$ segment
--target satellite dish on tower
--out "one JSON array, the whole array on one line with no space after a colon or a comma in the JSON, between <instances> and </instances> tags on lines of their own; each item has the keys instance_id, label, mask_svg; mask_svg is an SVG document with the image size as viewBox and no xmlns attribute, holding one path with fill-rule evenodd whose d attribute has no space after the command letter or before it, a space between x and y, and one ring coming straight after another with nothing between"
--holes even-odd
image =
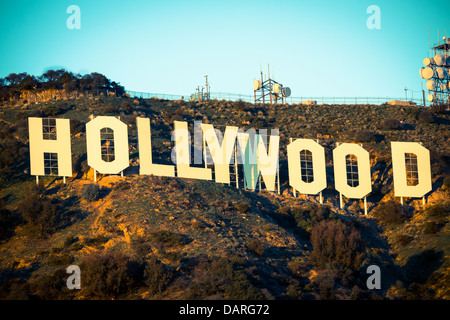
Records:
<instances>
[{"instance_id":1,"label":"satellite dish on tower","mask_svg":"<svg viewBox=\"0 0 450 320\"><path fill-rule=\"evenodd\" d=\"M261 85L262 85L260 80L254 80L253 87L255 91L261 89Z\"/></svg>"},{"instance_id":2,"label":"satellite dish on tower","mask_svg":"<svg viewBox=\"0 0 450 320\"><path fill-rule=\"evenodd\" d=\"M436 69L437 74L440 79L445 79L447 77L447 73L448 73L446 69L441 67L440 67Z\"/></svg>"},{"instance_id":3,"label":"satellite dish on tower","mask_svg":"<svg viewBox=\"0 0 450 320\"><path fill-rule=\"evenodd\" d=\"M434 73L433 69L429 67L426 67L422 72L423 78L427 80L431 79L433 77Z\"/></svg>"},{"instance_id":4,"label":"satellite dish on tower","mask_svg":"<svg viewBox=\"0 0 450 320\"><path fill-rule=\"evenodd\" d=\"M434 58L435 63L439 66L441 66L445 64L446 60L446 58L441 54L436 54Z\"/></svg>"},{"instance_id":5,"label":"satellite dish on tower","mask_svg":"<svg viewBox=\"0 0 450 320\"><path fill-rule=\"evenodd\" d=\"M291 95L291 89L288 87L283 87L282 89L282 93L283 97L287 98L288 97Z\"/></svg>"},{"instance_id":6,"label":"satellite dish on tower","mask_svg":"<svg viewBox=\"0 0 450 320\"><path fill-rule=\"evenodd\" d=\"M427 99L428 99L429 102L433 102L434 98L435 97L431 94L429 94Z\"/></svg>"},{"instance_id":7,"label":"satellite dish on tower","mask_svg":"<svg viewBox=\"0 0 450 320\"><path fill-rule=\"evenodd\" d=\"M435 90L436 86L436 84L434 80L429 80L426 82L426 86L428 90Z\"/></svg>"},{"instance_id":8,"label":"satellite dish on tower","mask_svg":"<svg viewBox=\"0 0 450 320\"><path fill-rule=\"evenodd\" d=\"M419 71L420 72L420 76L423 80L424 79L423 70L426 68L422 67L421 67Z\"/></svg>"},{"instance_id":9,"label":"satellite dish on tower","mask_svg":"<svg viewBox=\"0 0 450 320\"><path fill-rule=\"evenodd\" d=\"M429 66L434 64L434 59L432 58L426 58L423 60L423 64L428 67Z\"/></svg>"},{"instance_id":10,"label":"satellite dish on tower","mask_svg":"<svg viewBox=\"0 0 450 320\"><path fill-rule=\"evenodd\" d=\"M276 93L280 93L281 89L282 88L280 84L276 83L273 85L273 92Z\"/></svg>"}]
</instances>

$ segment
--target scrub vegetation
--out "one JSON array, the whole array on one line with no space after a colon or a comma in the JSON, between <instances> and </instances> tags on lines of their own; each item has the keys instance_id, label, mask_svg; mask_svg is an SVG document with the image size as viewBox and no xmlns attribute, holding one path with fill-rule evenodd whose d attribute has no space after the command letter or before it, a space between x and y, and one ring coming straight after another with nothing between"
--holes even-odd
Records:
<instances>
[{"instance_id":1,"label":"scrub vegetation","mask_svg":"<svg viewBox=\"0 0 450 320\"><path fill-rule=\"evenodd\" d=\"M381 105L255 105L244 102L219 101L193 102L128 97L120 85L97 74L81 76L55 71L38 78L14 77L1 80L0 109L0 299L430 299L450 299L449 177L450 137L450 114L444 109ZM280 129L280 167L281 193L244 190L242 180L239 188L235 188L233 175L231 186L207 181L138 175L139 170L136 118L140 116L151 118L154 163L171 164L173 120L187 121L191 131L195 120L213 124L222 131L225 125L235 125L245 130L252 128ZM28 135L27 120L29 116L70 118L74 174L64 183L60 177L40 177L40 186L29 172ZM85 127L91 114L119 116L129 127L130 163L123 176L98 174L95 183L92 169L87 165ZM405 198L403 206L394 196L390 150L390 141L420 141L430 151L433 189L423 206L422 199ZM319 196L293 195L288 183L286 149L290 137L317 139L326 150L328 187L323 191L323 204L319 203ZM338 142L362 143L371 156L372 193L367 197L368 216L364 216L363 201L343 198L343 208L339 209L339 193L334 189L331 152ZM64 283L69 276L64 270L71 264L81 266L82 290L69 290ZM370 290L366 288L367 266L378 265L382 273L381 290Z\"/></svg>"}]
</instances>

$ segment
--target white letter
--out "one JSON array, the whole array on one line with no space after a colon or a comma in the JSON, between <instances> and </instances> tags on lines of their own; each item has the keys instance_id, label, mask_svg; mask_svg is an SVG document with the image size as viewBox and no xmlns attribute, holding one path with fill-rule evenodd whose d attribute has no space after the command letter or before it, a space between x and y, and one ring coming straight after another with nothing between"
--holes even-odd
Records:
<instances>
[{"instance_id":1,"label":"white letter","mask_svg":"<svg viewBox=\"0 0 450 320\"><path fill-rule=\"evenodd\" d=\"M367 14L374 13L367 19L366 24L368 29L381 29L381 19L380 8L376 5L372 5L368 7L366 12L369 13Z\"/></svg>"},{"instance_id":2,"label":"white letter","mask_svg":"<svg viewBox=\"0 0 450 320\"><path fill-rule=\"evenodd\" d=\"M225 133L223 138L222 145L220 145L216 132L212 124L201 124L203 132L203 138L206 142L207 146L209 147L211 156L213 160L215 168L215 181L218 183L223 183L230 184L230 176L229 167L231 158L233 154L236 138L238 127L232 126L226 126Z\"/></svg>"},{"instance_id":3,"label":"white letter","mask_svg":"<svg viewBox=\"0 0 450 320\"><path fill-rule=\"evenodd\" d=\"M68 274L73 273L67 280L66 282L67 288L71 290L74 289L81 289L81 272L79 266L75 265L70 265L66 270L66 271Z\"/></svg>"},{"instance_id":4,"label":"white letter","mask_svg":"<svg viewBox=\"0 0 450 320\"><path fill-rule=\"evenodd\" d=\"M190 147L189 134L187 124L187 122L183 121L174 121L174 131L173 135L175 143L175 150L177 169L177 176L182 178L186 178L208 180L212 180L212 174L211 169L205 168L190 167Z\"/></svg>"},{"instance_id":5,"label":"white letter","mask_svg":"<svg viewBox=\"0 0 450 320\"><path fill-rule=\"evenodd\" d=\"M57 165L58 171L57 176L64 176L68 177L72 175L71 143L70 136L70 119L45 119L47 121L54 120L55 127L46 124L46 135L51 135L57 139L53 140L44 139L42 120L44 120L41 118L28 117L29 127L30 162L30 169L31 175L41 176L45 175L44 160L44 153L57 153Z\"/></svg>"},{"instance_id":6,"label":"white letter","mask_svg":"<svg viewBox=\"0 0 450 320\"><path fill-rule=\"evenodd\" d=\"M258 168L267 190L271 191L275 191L275 185L277 170L279 163L279 135L271 135L269 144L268 153L264 141L264 136L260 136L257 152L257 156Z\"/></svg>"},{"instance_id":7,"label":"white letter","mask_svg":"<svg viewBox=\"0 0 450 320\"><path fill-rule=\"evenodd\" d=\"M323 147L313 140L309 139L298 139L287 145L288 168L289 172L289 182L292 187L303 194L317 194L326 188L326 172L325 151ZM313 182L306 182L301 179L300 154L303 150L311 151L312 160L313 178Z\"/></svg>"},{"instance_id":8,"label":"white letter","mask_svg":"<svg viewBox=\"0 0 450 320\"><path fill-rule=\"evenodd\" d=\"M366 282L367 288L370 289L381 289L381 274L380 269L378 266L374 265L370 265L367 269L366 273L372 275L368 277L368 278Z\"/></svg>"},{"instance_id":9,"label":"white letter","mask_svg":"<svg viewBox=\"0 0 450 320\"><path fill-rule=\"evenodd\" d=\"M416 142L391 142L392 164L393 169L394 191L396 197L422 197L428 192L432 190L430 159L430 152L423 146ZM418 178L418 185L407 185L407 178L405 156L406 153L413 153L417 158L417 165L416 163Z\"/></svg>"},{"instance_id":10,"label":"white letter","mask_svg":"<svg viewBox=\"0 0 450 320\"><path fill-rule=\"evenodd\" d=\"M357 144L344 143L333 150L334 174L336 190L342 193L346 197L360 199L370 193L372 189L371 183L370 164L369 154L367 151ZM349 174L347 171L346 156L350 154L356 156L357 160L358 186L349 186L347 176Z\"/></svg>"},{"instance_id":11,"label":"white letter","mask_svg":"<svg viewBox=\"0 0 450 320\"><path fill-rule=\"evenodd\" d=\"M118 174L129 166L128 132L128 128L127 125L115 117L109 116L99 116L90 121L86 125L86 137L87 157L88 165L92 167L99 172L105 174ZM102 159L101 146L101 136L100 131L105 128L113 129L114 161L108 162Z\"/></svg>"},{"instance_id":12,"label":"white letter","mask_svg":"<svg viewBox=\"0 0 450 320\"><path fill-rule=\"evenodd\" d=\"M260 136L256 134L254 129L250 129L246 131L249 133L238 132L238 144L241 156L243 165L244 178L244 182L246 187L251 190L255 190L257 183L259 175L258 161L257 156L257 149L259 144L259 140Z\"/></svg>"},{"instance_id":13,"label":"white letter","mask_svg":"<svg viewBox=\"0 0 450 320\"><path fill-rule=\"evenodd\" d=\"M67 18L66 23L67 28L71 30L74 29L80 29L81 27L81 11L78 5L71 5L67 8L66 13L69 13L67 14L73 13L72 15Z\"/></svg>"},{"instance_id":14,"label":"white letter","mask_svg":"<svg viewBox=\"0 0 450 320\"><path fill-rule=\"evenodd\" d=\"M171 165L153 164L152 159L151 129L150 120L151 119L138 117L136 119L138 132L139 156L140 174L162 176L175 177L175 168Z\"/></svg>"}]
</instances>

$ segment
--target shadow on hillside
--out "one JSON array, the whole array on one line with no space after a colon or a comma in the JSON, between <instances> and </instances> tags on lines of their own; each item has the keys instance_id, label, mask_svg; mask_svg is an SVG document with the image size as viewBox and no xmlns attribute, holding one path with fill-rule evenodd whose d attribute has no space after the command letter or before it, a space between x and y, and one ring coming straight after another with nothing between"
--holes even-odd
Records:
<instances>
[{"instance_id":1,"label":"shadow on hillside","mask_svg":"<svg viewBox=\"0 0 450 320\"><path fill-rule=\"evenodd\" d=\"M110 188L102 186L100 189L99 194L99 199L101 199L105 198L111 193L112 189L113 188Z\"/></svg>"},{"instance_id":2,"label":"shadow on hillside","mask_svg":"<svg viewBox=\"0 0 450 320\"><path fill-rule=\"evenodd\" d=\"M277 259L284 258L291 259L295 257L298 257L303 256L304 249L306 248L309 250L312 248L306 247L298 247L296 251L291 248L283 247L266 247L262 255L263 259Z\"/></svg>"},{"instance_id":3,"label":"shadow on hillside","mask_svg":"<svg viewBox=\"0 0 450 320\"><path fill-rule=\"evenodd\" d=\"M82 220L88 216L90 212L86 212L78 208L80 202L79 198L75 196L72 196L62 201L61 215L59 217L58 230L62 230Z\"/></svg>"},{"instance_id":4,"label":"shadow on hillside","mask_svg":"<svg viewBox=\"0 0 450 320\"><path fill-rule=\"evenodd\" d=\"M40 264L36 262L29 265L31 266L19 268L15 268L14 265L11 267L6 269L0 270L0 286L4 285L5 283L14 279L22 280L25 281L29 279L33 271L37 270L40 266Z\"/></svg>"},{"instance_id":5,"label":"shadow on hillside","mask_svg":"<svg viewBox=\"0 0 450 320\"><path fill-rule=\"evenodd\" d=\"M411 283L422 283L426 282L431 275L443 265L444 261L444 251L436 251L432 249L424 251L421 253L410 257L405 265L403 266L402 271L406 276L410 284Z\"/></svg>"}]
</instances>

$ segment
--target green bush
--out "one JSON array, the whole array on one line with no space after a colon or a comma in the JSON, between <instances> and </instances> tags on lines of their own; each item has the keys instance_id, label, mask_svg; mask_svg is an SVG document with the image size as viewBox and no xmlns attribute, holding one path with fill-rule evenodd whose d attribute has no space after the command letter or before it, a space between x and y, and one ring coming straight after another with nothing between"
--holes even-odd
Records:
<instances>
[{"instance_id":1,"label":"green bush","mask_svg":"<svg viewBox=\"0 0 450 320\"><path fill-rule=\"evenodd\" d=\"M193 276L190 280L189 287L185 299L205 299L211 297L238 300L258 300L264 297L251 282L243 269L241 264L235 259L222 257L209 260L201 259L193 271Z\"/></svg>"},{"instance_id":2,"label":"green bush","mask_svg":"<svg viewBox=\"0 0 450 320\"><path fill-rule=\"evenodd\" d=\"M0 242L6 239L14 234L14 230L15 226L19 223L18 219L14 217L11 211L5 208L5 203L3 199L0 199Z\"/></svg>"},{"instance_id":3,"label":"green bush","mask_svg":"<svg viewBox=\"0 0 450 320\"><path fill-rule=\"evenodd\" d=\"M425 123L430 123L428 124L434 123L435 119L433 113L432 113L428 111L423 111L419 113L418 116L417 115L419 121Z\"/></svg>"},{"instance_id":4,"label":"green bush","mask_svg":"<svg viewBox=\"0 0 450 320\"><path fill-rule=\"evenodd\" d=\"M74 235L69 235L71 236L66 237L64 241L63 246L66 248L70 246L74 243L78 241L79 239L78 237Z\"/></svg>"},{"instance_id":5,"label":"green bush","mask_svg":"<svg viewBox=\"0 0 450 320\"><path fill-rule=\"evenodd\" d=\"M450 211L450 204L448 203L444 203L446 204L436 204L432 206L427 207L425 211L426 214L430 217L440 218L444 218L448 216Z\"/></svg>"},{"instance_id":6,"label":"green bush","mask_svg":"<svg viewBox=\"0 0 450 320\"><path fill-rule=\"evenodd\" d=\"M408 235L404 234L400 234L402 235L398 235L396 239L397 243L401 246L403 246L407 245L412 241L412 237Z\"/></svg>"},{"instance_id":7,"label":"green bush","mask_svg":"<svg viewBox=\"0 0 450 320\"><path fill-rule=\"evenodd\" d=\"M448 175L444 178L443 183L443 185L444 189L449 190L450 188L450 175Z\"/></svg>"},{"instance_id":8,"label":"green bush","mask_svg":"<svg viewBox=\"0 0 450 320\"><path fill-rule=\"evenodd\" d=\"M64 253L60 255L53 255L49 256L48 261L49 264L55 266L66 266L66 267L70 265L73 259L73 256L69 254L65 253Z\"/></svg>"},{"instance_id":9,"label":"green bush","mask_svg":"<svg viewBox=\"0 0 450 320\"><path fill-rule=\"evenodd\" d=\"M426 234L434 234L438 232L439 230L438 225L436 222L432 221L428 221L424 223L423 228L423 233Z\"/></svg>"},{"instance_id":10,"label":"green bush","mask_svg":"<svg viewBox=\"0 0 450 320\"><path fill-rule=\"evenodd\" d=\"M263 243L259 240L255 239L249 239L246 244L247 248L259 256L260 256L264 253L265 247Z\"/></svg>"},{"instance_id":11,"label":"green bush","mask_svg":"<svg viewBox=\"0 0 450 320\"><path fill-rule=\"evenodd\" d=\"M291 259L287 264L288 269L294 274L297 275L301 275L307 272L308 270L309 269L307 264L302 258L298 257L295 257Z\"/></svg>"},{"instance_id":12,"label":"green bush","mask_svg":"<svg viewBox=\"0 0 450 320\"><path fill-rule=\"evenodd\" d=\"M19 204L18 208L25 220L31 225L38 228L41 235L51 234L55 229L57 223L59 211L58 205L47 198L42 186L32 186L25 192L25 196Z\"/></svg>"},{"instance_id":13,"label":"green bush","mask_svg":"<svg viewBox=\"0 0 450 320\"><path fill-rule=\"evenodd\" d=\"M94 253L84 259L80 266L82 273L82 291L87 297L95 299L117 299L120 295L128 292L135 284L136 280L136 276L134 272L130 258L119 252L114 252L112 253Z\"/></svg>"},{"instance_id":14,"label":"green bush","mask_svg":"<svg viewBox=\"0 0 450 320\"><path fill-rule=\"evenodd\" d=\"M43 114L44 112L44 117L54 117L64 112L64 106L50 105L46 106L45 105L42 109Z\"/></svg>"},{"instance_id":15,"label":"green bush","mask_svg":"<svg viewBox=\"0 0 450 320\"><path fill-rule=\"evenodd\" d=\"M294 207L292 210L297 226L303 231L310 234L312 228L320 222L320 221L334 219L334 216L329 206L325 205L319 205L312 203L305 205L301 207Z\"/></svg>"},{"instance_id":16,"label":"green bush","mask_svg":"<svg viewBox=\"0 0 450 320\"><path fill-rule=\"evenodd\" d=\"M385 119L382 124L382 128L388 130L398 130L402 128L401 122L399 120L395 119Z\"/></svg>"},{"instance_id":17,"label":"green bush","mask_svg":"<svg viewBox=\"0 0 450 320\"><path fill-rule=\"evenodd\" d=\"M373 212L373 217L381 223L387 225L394 225L402 223L409 218L403 207L400 203L393 201L395 200L390 200L386 202L379 205Z\"/></svg>"},{"instance_id":18,"label":"green bush","mask_svg":"<svg viewBox=\"0 0 450 320\"><path fill-rule=\"evenodd\" d=\"M144 271L144 280L148 290L152 295L158 294L162 293L167 286L170 282L172 277L172 273L161 261L154 257L151 257L146 263Z\"/></svg>"},{"instance_id":19,"label":"green bush","mask_svg":"<svg viewBox=\"0 0 450 320\"><path fill-rule=\"evenodd\" d=\"M313 248L311 255L312 259L317 266L321 268L335 268L339 270L344 270L348 269L354 271L359 270L364 258L364 244L358 231L354 228L348 226L341 222L327 221L322 221L311 230L311 241Z\"/></svg>"},{"instance_id":20,"label":"green bush","mask_svg":"<svg viewBox=\"0 0 450 320\"><path fill-rule=\"evenodd\" d=\"M98 246L104 244L108 242L110 238L106 236L102 235L101 235L94 237L90 237L83 239L83 243L84 245L93 246Z\"/></svg>"},{"instance_id":21,"label":"green bush","mask_svg":"<svg viewBox=\"0 0 450 320\"><path fill-rule=\"evenodd\" d=\"M163 243L167 245L174 245L172 246L182 245L186 244L186 240L184 236L180 234L171 232L166 230L162 230L160 231L154 232L150 234L150 238L159 242Z\"/></svg>"},{"instance_id":22,"label":"green bush","mask_svg":"<svg viewBox=\"0 0 450 320\"><path fill-rule=\"evenodd\" d=\"M355 136L356 141L363 142L378 142L383 140L384 138L383 136L375 134L373 131L367 130L363 130L355 133L354 138Z\"/></svg>"},{"instance_id":23,"label":"green bush","mask_svg":"<svg viewBox=\"0 0 450 320\"><path fill-rule=\"evenodd\" d=\"M242 213L246 213L249 212L250 208L250 205L247 203L240 203L236 205L237 210Z\"/></svg>"},{"instance_id":24,"label":"green bush","mask_svg":"<svg viewBox=\"0 0 450 320\"><path fill-rule=\"evenodd\" d=\"M66 281L69 276L65 271L65 269L57 269L54 273L50 274L45 274L31 280L31 289L36 297L43 300L60 300L71 299L73 293L68 289L66 285Z\"/></svg>"},{"instance_id":25,"label":"green bush","mask_svg":"<svg viewBox=\"0 0 450 320\"><path fill-rule=\"evenodd\" d=\"M100 191L99 186L96 184L87 184L83 189L82 196L85 200L90 202L95 201L96 201L99 199Z\"/></svg>"},{"instance_id":26,"label":"green bush","mask_svg":"<svg viewBox=\"0 0 450 320\"><path fill-rule=\"evenodd\" d=\"M83 122L76 119L70 119L70 132L73 136L77 134L85 131L85 125Z\"/></svg>"}]
</instances>

